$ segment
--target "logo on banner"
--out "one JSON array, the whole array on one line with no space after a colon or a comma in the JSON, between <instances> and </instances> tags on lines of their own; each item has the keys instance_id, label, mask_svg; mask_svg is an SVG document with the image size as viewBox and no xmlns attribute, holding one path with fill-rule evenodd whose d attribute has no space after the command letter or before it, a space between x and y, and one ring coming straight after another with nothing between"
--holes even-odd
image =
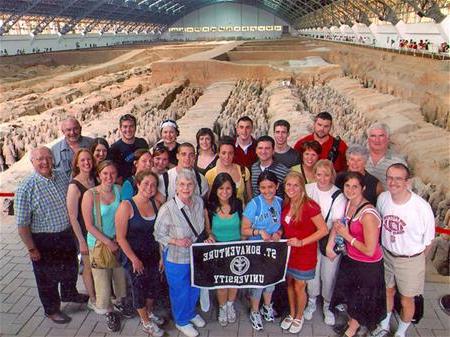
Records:
<instances>
[{"instance_id":1,"label":"logo on banner","mask_svg":"<svg viewBox=\"0 0 450 337\"><path fill-rule=\"evenodd\" d=\"M285 240L267 242L260 240L252 241L237 241L233 242L208 244L202 243L193 244L191 247L191 279L192 285L196 287L213 289L222 288L262 288L284 281L287 268L287 262L289 255L290 249Z\"/></svg>"},{"instance_id":2,"label":"logo on banner","mask_svg":"<svg viewBox=\"0 0 450 337\"><path fill-rule=\"evenodd\" d=\"M244 256L237 256L231 261L230 266L231 271L236 275L240 276L246 273L250 267L250 263L249 259Z\"/></svg>"}]
</instances>

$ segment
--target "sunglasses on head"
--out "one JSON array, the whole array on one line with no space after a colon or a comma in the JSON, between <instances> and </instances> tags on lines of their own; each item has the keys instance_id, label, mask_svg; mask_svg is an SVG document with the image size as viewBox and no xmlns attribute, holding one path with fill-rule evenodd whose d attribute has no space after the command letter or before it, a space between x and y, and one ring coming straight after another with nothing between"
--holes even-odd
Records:
<instances>
[{"instance_id":1,"label":"sunglasses on head","mask_svg":"<svg viewBox=\"0 0 450 337\"><path fill-rule=\"evenodd\" d=\"M278 222L277 213L275 209L273 208L275 207L271 207L270 206L269 211L272 217L272 219L275 223Z\"/></svg>"}]
</instances>

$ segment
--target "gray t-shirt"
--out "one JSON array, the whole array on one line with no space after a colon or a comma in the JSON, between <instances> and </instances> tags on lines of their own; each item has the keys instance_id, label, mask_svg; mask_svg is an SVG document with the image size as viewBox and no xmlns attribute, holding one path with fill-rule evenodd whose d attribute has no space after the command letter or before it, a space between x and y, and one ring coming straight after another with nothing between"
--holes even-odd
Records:
<instances>
[{"instance_id":1,"label":"gray t-shirt","mask_svg":"<svg viewBox=\"0 0 450 337\"><path fill-rule=\"evenodd\" d=\"M281 163L287 167L290 168L293 166L300 164L300 157L299 153L292 148L290 147L288 151L281 153L274 152L274 158L277 162Z\"/></svg>"}]
</instances>

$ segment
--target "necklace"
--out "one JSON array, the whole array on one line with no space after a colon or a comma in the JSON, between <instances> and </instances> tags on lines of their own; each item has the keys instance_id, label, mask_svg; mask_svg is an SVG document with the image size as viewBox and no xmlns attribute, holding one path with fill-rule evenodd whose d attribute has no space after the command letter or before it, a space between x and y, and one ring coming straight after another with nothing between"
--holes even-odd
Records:
<instances>
[{"instance_id":1,"label":"necklace","mask_svg":"<svg viewBox=\"0 0 450 337\"><path fill-rule=\"evenodd\" d=\"M363 200L365 199L361 199L358 203L356 207L354 207L354 210L352 215L351 218L352 220L355 217L356 213L356 212L363 203ZM349 202L349 206L347 210L347 216L349 217L350 210L352 207L352 206Z\"/></svg>"}]
</instances>

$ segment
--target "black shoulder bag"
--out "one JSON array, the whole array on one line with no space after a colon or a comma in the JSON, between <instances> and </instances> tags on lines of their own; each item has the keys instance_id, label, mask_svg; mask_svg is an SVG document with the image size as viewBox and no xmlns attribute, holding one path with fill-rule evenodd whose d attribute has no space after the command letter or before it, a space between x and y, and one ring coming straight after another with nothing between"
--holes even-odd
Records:
<instances>
[{"instance_id":1,"label":"black shoulder bag","mask_svg":"<svg viewBox=\"0 0 450 337\"><path fill-rule=\"evenodd\" d=\"M333 141L332 147L329 153L328 154L328 158L331 162L335 163L335 162L337 159L339 154L338 149L340 141L340 137L338 135Z\"/></svg>"},{"instance_id":2,"label":"black shoulder bag","mask_svg":"<svg viewBox=\"0 0 450 337\"><path fill-rule=\"evenodd\" d=\"M326 256L326 247L328 243L329 238L329 234L327 234L327 235L320 239L319 242L319 249L322 255ZM342 192L341 190L337 190L331 195L332 201L330 207L326 216L324 220L326 224L328 220L331 213L331 212L334 202L337 198Z\"/></svg>"},{"instance_id":3,"label":"black shoulder bag","mask_svg":"<svg viewBox=\"0 0 450 337\"><path fill-rule=\"evenodd\" d=\"M194 234L196 238L195 244L196 243L203 243L208 237L206 230L205 228L199 235L197 232L191 222L184 209L182 208L181 207L181 211L187 222L190 228Z\"/></svg>"}]
</instances>

